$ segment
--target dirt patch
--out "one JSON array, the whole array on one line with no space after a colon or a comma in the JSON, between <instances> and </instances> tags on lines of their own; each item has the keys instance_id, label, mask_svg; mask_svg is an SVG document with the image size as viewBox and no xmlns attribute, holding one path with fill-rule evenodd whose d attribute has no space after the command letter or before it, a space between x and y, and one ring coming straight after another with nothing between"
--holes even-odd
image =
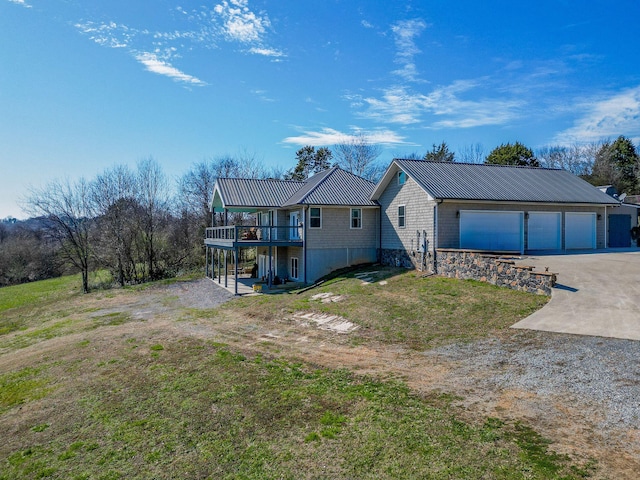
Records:
<instances>
[{"instance_id":1,"label":"dirt patch","mask_svg":"<svg viewBox=\"0 0 640 480\"><path fill-rule=\"evenodd\" d=\"M224 343L243 351L271 353L332 368L348 368L362 374L401 378L418 393L436 397L446 394L461 416L470 421L481 421L489 416L508 421L523 420L552 441L552 449L579 458L597 458L601 478L636 478L640 467L640 407L637 400L640 396L640 342L521 331L506 331L498 338L449 345L426 351L416 351L401 345L378 344L354 345L350 334L336 335L346 320L308 316L309 312L285 313L278 319L236 315L232 312L224 318L209 319L206 311L232 299L233 295L206 279L149 288L141 291L119 291L77 300L84 309L95 307L91 314L96 318L118 312L136 321L100 327L100 336L88 332L56 338L1 355L0 373L26 363L38 364L54 352L65 350L70 359L77 354L79 343L91 341L85 348L92 348L92 362L110 361L111 350L130 339L138 344L160 344L184 337L195 337ZM375 272L367 272L370 278L375 281Z\"/></svg>"}]
</instances>

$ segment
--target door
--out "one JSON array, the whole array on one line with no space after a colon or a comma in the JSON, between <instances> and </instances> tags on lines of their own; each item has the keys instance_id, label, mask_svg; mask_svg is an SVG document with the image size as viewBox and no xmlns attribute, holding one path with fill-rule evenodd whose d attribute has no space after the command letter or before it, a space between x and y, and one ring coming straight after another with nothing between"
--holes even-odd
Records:
<instances>
[{"instance_id":1,"label":"door","mask_svg":"<svg viewBox=\"0 0 640 480\"><path fill-rule=\"evenodd\" d=\"M267 279L269 271L269 256L262 254L258 256L258 276L261 280L262 278ZM272 275L275 275L275 270L276 268L275 257L272 255L271 260Z\"/></svg>"},{"instance_id":2,"label":"door","mask_svg":"<svg viewBox=\"0 0 640 480\"><path fill-rule=\"evenodd\" d=\"M540 250L557 251L562 249L561 239L561 212L530 212L528 219L528 233L527 237L528 241L527 250Z\"/></svg>"},{"instance_id":3,"label":"door","mask_svg":"<svg viewBox=\"0 0 640 480\"><path fill-rule=\"evenodd\" d=\"M291 257L291 268L290 275L292 279L298 280L299 278L298 258L296 257Z\"/></svg>"},{"instance_id":4,"label":"door","mask_svg":"<svg viewBox=\"0 0 640 480\"><path fill-rule=\"evenodd\" d=\"M588 212L567 212L565 215L565 247L567 250L574 249L596 249L596 213Z\"/></svg>"},{"instance_id":5,"label":"door","mask_svg":"<svg viewBox=\"0 0 640 480\"><path fill-rule=\"evenodd\" d=\"M608 216L609 240L609 248L625 248L631 246L631 237L630 232L632 224L631 223L631 215L612 214Z\"/></svg>"},{"instance_id":6,"label":"door","mask_svg":"<svg viewBox=\"0 0 640 480\"><path fill-rule=\"evenodd\" d=\"M299 212L295 211L297 212L291 212L290 217L290 226L296 228L291 228L290 231L290 236L291 240L299 240L300 238L299 225Z\"/></svg>"},{"instance_id":7,"label":"door","mask_svg":"<svg viewBox=\"0 0 640 480\"><path fill-rule=\"evenodd\" d=\"M524 212L500 211L479 211L467 210L460 212L460 248L474 250L499 251L511 251L523 253L524 247Z\"/></svg>"}]
</instances>

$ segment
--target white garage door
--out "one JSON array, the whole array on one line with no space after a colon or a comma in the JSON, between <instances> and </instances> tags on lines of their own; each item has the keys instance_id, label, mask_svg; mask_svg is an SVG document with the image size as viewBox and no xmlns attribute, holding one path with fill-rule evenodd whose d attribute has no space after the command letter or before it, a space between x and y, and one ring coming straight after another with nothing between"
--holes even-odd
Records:
<instances>
[{"instance_id":1,"label":"white garage door","mask_svg":"<svg viewBox=\"0 0 640 480\"><path fill-rule=\"evenodd\" d=\"M523 212L481 211L460 211L460 248L475 250L504 251L512 251L523 252Z\"/></svg>"},{"instance_id":2,"label":"white garage door","mask_svg":"<svg viewBox=\"0 0 640 480\"><path fill-rule=\"evenodd\" d=\"M565 247L567 250L572 249L596 249L596 213L584 212L569 212L565 214Z\"/></svg>"},{"instance_id":3,"label":"white garage door","mask_svg":"<svg viewBox=\"0 0 640 480\"><path fill-rule=\"evenodd\" d=\"M561 250L562 246L561 241L561 212L530 212L528 220L528 250Z\"/></svg>"}]
</instances>

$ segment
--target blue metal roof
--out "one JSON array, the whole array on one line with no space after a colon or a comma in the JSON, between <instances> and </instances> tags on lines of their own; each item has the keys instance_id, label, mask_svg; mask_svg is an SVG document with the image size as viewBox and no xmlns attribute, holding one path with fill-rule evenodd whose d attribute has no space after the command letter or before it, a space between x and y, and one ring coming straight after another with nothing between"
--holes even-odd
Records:
<instances>
[{"instance_id":1,"label":"blue metal roof","mask_svg":"<svg viewBox=\"0 0 640 480\"><path fill-rule=\"evenodd\" d=\"M232 210L252 210L266 208L279 208L300 205L318 205L377 206L370 198L376 185L358 176L345 171L336 166L315 175L304 182L269 179L264 180L258 179L219 178L216 182L212 199L212 208L219 210L225 208Z\"/></svg>"},{"instance_id":2,"label":"blue metal roof","mask_svg":"<svg viewBox=\"0 0 640 480\"><path fill-rule=\"evenodd\" d=\"M220 196L221 205L214 205L214 207L223 208L278 208L292 195L305 184L303 182L267 179L218 178L214 188L214 203L216 191Z\"/></svg>"},{"instance_id":3,"label":"blue metal roof","mask_svg":"<svg viewBox=\"0 0 640 480\"><path fill-rule=\"evenodd\" d=\"M401 169L435 199L450 200L461 200L556 203L616 205L616 201L587 182L567 171L556 169L494 165L395 159L384 176L392 175L393 165ZM381 193L380 183L372 198L378 198Z\"/></svg>"},{"instance_id":4,"label":"blue metal roof","mask_svg":"<svg viewBox=\"0 0 640 480\"><path fill-rule=\"evenodd\" d=\"M346 171L338 167L334 167L317 174L307 180L303 186L285 202L282 206L305 205L325 205L374 206L378 205L370 199L376 184L363 178Z\"/></svg>"}]
</instances>

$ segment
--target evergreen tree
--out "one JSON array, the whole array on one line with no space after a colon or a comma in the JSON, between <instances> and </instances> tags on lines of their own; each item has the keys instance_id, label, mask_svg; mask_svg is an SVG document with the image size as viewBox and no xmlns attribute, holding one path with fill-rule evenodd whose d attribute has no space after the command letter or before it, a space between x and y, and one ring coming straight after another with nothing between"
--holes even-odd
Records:
<instances>
[{"instance_id":1,"label":"evergreen tree","mask_svg":"<svg viewBox=\"0 0 640 480\"><path fill-rule=\"evenodd\" d=\"M485 164L511 165L518 166L524 166L539 167L540 165L532 150L519 142L515 142L515 144L507 143L508 144L503 144L491 151L485 160Z\"/></svg>"},{"instance_id":2,"label":"evergreen tree","mask_svg":"<svg viewBox=\"0 0 640 480\"><path fill-rule=\"evenodd\" d=\"M439 146L433 145L431 151L426 153L423 159L427 161L446 162L455 162L455 157L454 153L450 151L447 144L443 141Z\"/></svg>"}]
</instances>

